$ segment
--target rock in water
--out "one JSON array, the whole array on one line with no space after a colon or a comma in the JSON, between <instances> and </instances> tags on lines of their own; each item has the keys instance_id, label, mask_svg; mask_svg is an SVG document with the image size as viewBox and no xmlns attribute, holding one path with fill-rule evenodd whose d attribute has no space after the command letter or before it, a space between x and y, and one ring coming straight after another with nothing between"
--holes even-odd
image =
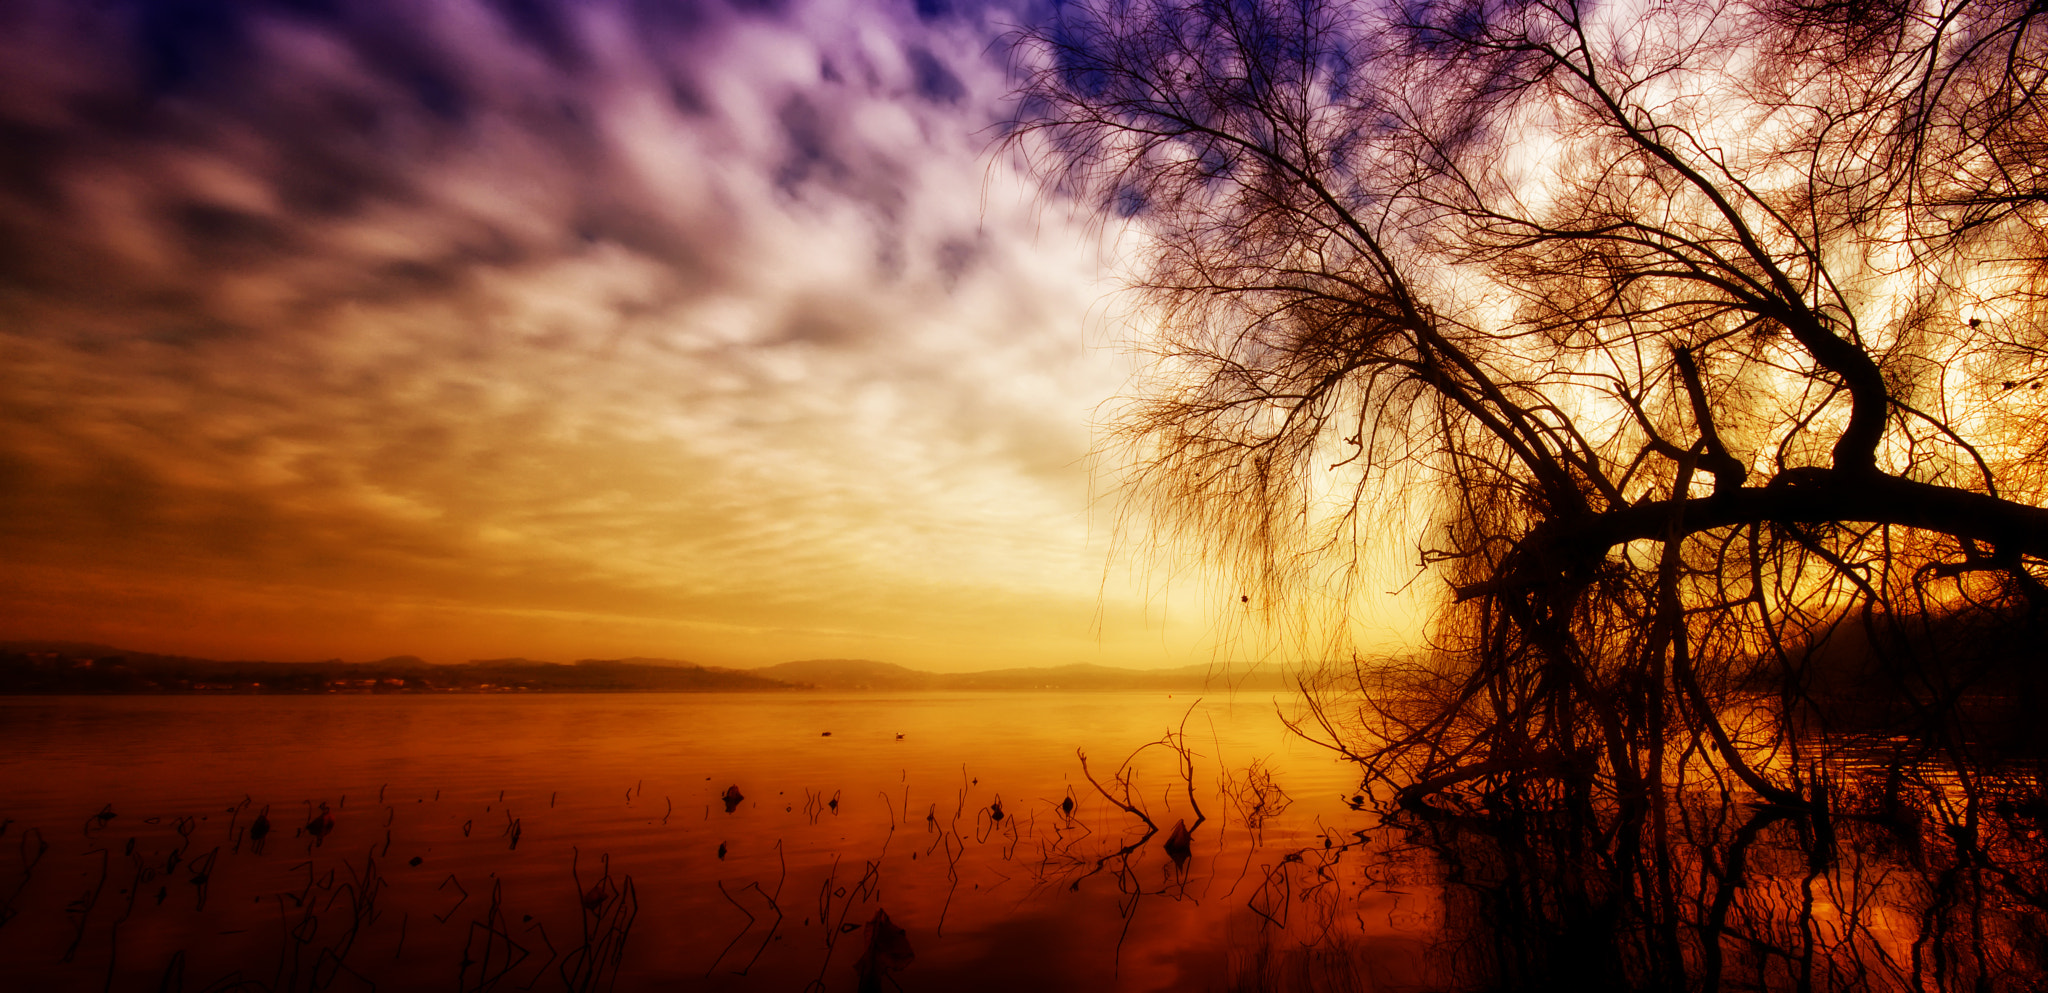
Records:
<instances>
[{"instance_id":1,"label":"rock in water","mask_svg":"<svg viewBox=\"0 0 2048 993\"><path fill-rule=\"evenodd\" d=\"M1184 820L1179 818L1164 843L1164 849L1177 865L1184 864L1191 856L1191 836Z\"/></svg>"}]
</instances>

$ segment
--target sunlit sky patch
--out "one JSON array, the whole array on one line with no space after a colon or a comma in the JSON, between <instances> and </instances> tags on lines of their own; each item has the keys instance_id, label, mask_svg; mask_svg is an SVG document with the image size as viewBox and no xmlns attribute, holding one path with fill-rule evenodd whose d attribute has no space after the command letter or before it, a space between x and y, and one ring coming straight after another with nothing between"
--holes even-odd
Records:
<instances>
[{"instance_id":1,"label":"sunlit sky patch","mask_svg":"<svg viewBox=\"0 0 2048 993\"><path fill-rule=\"evenodd\" d=\"M1090 498L1090 419L1125 379L1099 239L988 153L1008 84L997 36L1031 12L951 3L487 2L153 2L90 4L10 3L0 14L0 553L0 636L88 638L159 650L278 658L671 656L734 665L843 654L946 669L1081 661L1144 665L1208 659L1200 611L1165 624L1165 600L1108 563L1108 518Z\"/></svg>"},{"instance_id":2,"label":"sunlit sky patch","mask_svg":"<svg viewBox=\"0 0 2048 993\"><path fill-rule=\"evenodd\" d=\"M991 148L1010 85L1001 35L1041 11L950 1L405 0L74 3L10 3L0 14L0 560L0 636L88 638L159 650L278 658L667 656L741 666L814 656L865 656L942 669L1076 662L1173 665L1215 658L1221 622L1196 595L1173 603L1155 574L1111 560L1112 519L1091 480L1091 423L1126 380L1121 303L1102 267L1117 238L1046 199Z\"/></svg>"}]
</instances>

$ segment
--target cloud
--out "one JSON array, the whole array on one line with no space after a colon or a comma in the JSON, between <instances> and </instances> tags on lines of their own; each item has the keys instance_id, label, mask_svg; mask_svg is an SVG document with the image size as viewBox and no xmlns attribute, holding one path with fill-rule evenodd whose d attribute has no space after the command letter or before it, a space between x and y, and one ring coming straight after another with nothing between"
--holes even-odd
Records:
<instances>
[{"instance_id":1,"label":"cloud","mask_svg":"<svg viewBox=\"0 0 2048 993\"><path fill-rule=\"evenodd\" d=\"M188 650L336 651L519 654L630 651L766 662L802 654L871 654L942 666L979 650L1012 662L1161 657L1142 603L1103 593L1103 547L1088 504L1089 415L1121 382L1118 357L1095 346L1103 313L1096 238L1040 211L1028 184L986 153L1008 84L990 41L1006 10L924 1L899 7L824 0L763 5L442 1L341 3L18 4L0 38L0 425L0 554L25 566L0 595L41 605L38 623L116 624L95 596L113 597L126 623L165 632L198 610L224 627L179 635Z\"/></svg>"}]
</instances>

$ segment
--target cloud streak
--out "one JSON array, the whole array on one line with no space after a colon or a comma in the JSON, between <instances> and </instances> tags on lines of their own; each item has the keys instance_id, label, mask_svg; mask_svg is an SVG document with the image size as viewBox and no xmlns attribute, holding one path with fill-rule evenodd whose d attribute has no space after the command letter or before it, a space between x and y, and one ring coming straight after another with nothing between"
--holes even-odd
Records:
<instances>
[{"instance_id":1,"label":"cloud streak","mask_svg":"<svg viewBox=\"0 0 2048 993\"><path fill-rule=\"evenodd\" d=\"M985 152L1008 85L991 40L1017 11L944 5L485 2L303 3L16 4L0 18L0 474L0 556L21 564L0 594L21 607L7 634L123 637L190 651L283 655L671 653L731 664L848 653L943 667L1061 661L1182 661L1122 584L1103 585L1102 535L1088 509L1088 417L1122 380L1115 353L1092 346L1105 314L1096 238L1039 210L1026 183Z\"/></svg>"}]
</instances>

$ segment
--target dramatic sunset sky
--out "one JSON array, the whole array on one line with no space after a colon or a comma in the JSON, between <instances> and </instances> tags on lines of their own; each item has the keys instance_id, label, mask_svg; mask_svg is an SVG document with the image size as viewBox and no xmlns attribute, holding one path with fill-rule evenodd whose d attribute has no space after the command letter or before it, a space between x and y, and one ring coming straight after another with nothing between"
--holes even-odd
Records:
<instances>
[{"instance_id":1,"label":"dramatic sunset sky","mask_svg":"<svg viewBox=\"0 0 2048 993\"><path fill-rule=\"evenodd\" d=\"M273 658L670 656L729 666L848 655L941 669L1078 662L1144 666L1209 661L1231 622L1222 598L1151 564L1112 557L1113 515L1089 461L1100 404L1123 389L1131 360L1116 346L1133 328L1112 269L1119 239L1044 196L990 149L1011 83L1000 35L1044 11L954 0L129 0L15 0L0 7L0 572L0 637L90 639L146 650Z\"/></svg>"}]
</instances>

